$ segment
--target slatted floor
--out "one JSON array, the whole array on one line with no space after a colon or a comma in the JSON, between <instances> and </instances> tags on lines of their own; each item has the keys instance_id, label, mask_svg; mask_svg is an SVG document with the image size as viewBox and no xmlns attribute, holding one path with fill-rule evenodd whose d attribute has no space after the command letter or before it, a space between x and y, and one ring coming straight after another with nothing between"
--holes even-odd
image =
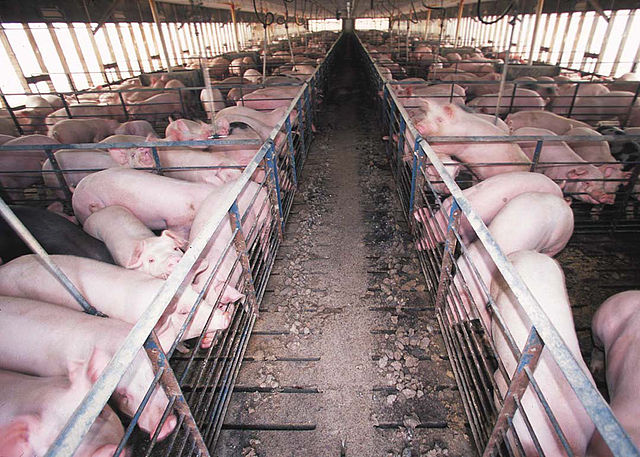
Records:
<instances>
[{"instance_id":1,"label":"slatted floor","mask_svg":"<svg viewBox=\"0 0 640 457\"><path fill-rule=\"evenodd\" d=\"M339 57L320 115L319 130L310 153L263 304L235 389L215 455L226 456L408 456L471 455L464 413L435 318L406 225L399 208L374 109L364 91L365 73L352 58L349 46Z\"/></svg>"}]
</instances>

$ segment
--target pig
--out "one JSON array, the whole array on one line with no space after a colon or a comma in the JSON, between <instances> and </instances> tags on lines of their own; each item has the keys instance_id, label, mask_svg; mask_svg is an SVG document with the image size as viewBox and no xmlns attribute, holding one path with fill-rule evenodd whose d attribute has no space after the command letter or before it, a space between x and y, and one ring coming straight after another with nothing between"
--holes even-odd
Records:
<instances>
[{"instance_id":1,"label":"pig","mask_svg":"<svg viewBox=\"0 0 640 457\"><path fill-rule=\"evenodd\" d=\"M591 84L563 84L559 85L557 93L551 100L551 111L559 115L565 116L568 115L570 110L573 113L571 106L574 102L574 96L576 101L580 97L591 98L610 93L608 88L602 84Z\"/></svg>"},{"instance_id":2,"label":"pig","mask_svg":"<svg viewBox=\"0 0 640 457\"><path fill-rule=\"evenodd\" d=\"M207 114L207 118L211 119L213 115L217 112L226 107L225 99L220 90L215 88L208 89L206 88L201 91L200 97L203 107Z\"/></svg>"},{"instance_id":3,"label":"pig","mask_svg":"<svg viewBox=\"0 0 640 457\"><path fill-rule=\"evenodd\" d=\"M244 70L244 64L242 56L232 60L229 66L229 70L231 74L235 75L240 76L243 74Z\"/></svg>"},{"instance_id":4,"label":"pig","mask_svg":"<svg viewBox=\"0 0 640 457\"><path fill-rule=\"evenodd\" d=\"M177 146L175 147L164 147L157 150L160 166L168 169L163 172L165 176L196 183L204 183L214 185L219 185L238 178L241 174L241 163L248 164L255 154L255 150L251 150L244 154L237 150L229 152L212 153L193 148ZM150 148L141 147L136 149L110 149L113 159L122 166L136 168L150 168L156 166ZM188 167L188 170L170 170L178 167Z\"/></svg>"},{"instance_id":5,"label":"pig","mask_svg":"<svg viewBox=\"0 0 640 457\"><path fill-rule=\"evenodd\" d=\"M86 361L88 366L87 374L91 383L95 382L133 327L117 319L105 319L47 303L12 297L0 297L0 368L38 376L60 376L66 374L66 367L75 360ZM134 416L154 378L152 366L143 349L140 350L131 365L119 382L114 393L114 398L119 410L130 417ZM168 404L167 396L158 385L153 392L138 421L139 428L153 435ZM159 440L166 438L176 426L177 418L170 414L159 432ZM25 337L25 332L35 339L44 350L33 350Z\"/></svg>"},{"instance_id":6,"label":"pig","mask_svg":"<svg viewBox=\"0 0 640 457\"><path fill-rule=\"evenodd\" d=\"M633 115L635 111L640 110L640 100L635 100L635 94L631 92L618 91L614 91L594 97L579 97L576 99L572 113L572 117L588 123L595 124L601 120L616 118L620 121L621 125L625 125L630 114Z\"/></svg>"},{"instance_id":7,"label":"pig","mask_svg":"<svg viewBox=\"0 0 640 457\"><path fill-rule=\"evenodd\" d=\"M209 61L207 65L209 70L212 77L216 79L220 79L227 75L229 70L230 61L222 57L215 57Z\"/></svg>"},{"instance_id":8,"label":"pig","mask_svg":"<svg viewBox=\"0 0 640 457\"><path fill-rule=\"evenodd\" d=\"M540 192L562 197L563 193L559 186L549 178L539 173L521 172L513 172L493 176L463 191L464 196L468 199L478 216L488 225L507 203L520 194L531 192ZM441 207L432 217L426 208L421 208L414 211L414 216L417 221L430 228L430 239L424 237L420 243L420 249L433 249L436 244L444 241L444 235L446 231L453 198L452 196L443 202ZM465 216L461 215L458 231L462 240L465 245L473 241L476 237L475 233Z\"/></svg>"},{"instance_id":9,"label":"pig","mask_svg":"<svg viewBox=\"0 0 640 457\"><path fill-rule=\"evenodd\" d=\"M512 91L505 90L500 102L499 114L505 114L512 111L516 112L526 110L543 110L547 102L542 99L537 92L527 89L516 89L514 97ZM498 94L491 94L478 97L467 103L469 106L482 113L495 114L498 101Z\"/></svg>"},{"instance_id":10,"label":"pig","mask_svg":"<svg viewBox=\"0 0 640 457\"><path fill-rule=\"evenodd\" d=\"M6 143L7 142L12 140L16 138L16 136L1 134L0 135L0 146Z\"/></svg>"},{"instance_id":11,"label":"pig","mask_svg":"<svg viewBox=\"0 0 640 457\"><path fill-rule=\"evenodd\" d=\"M514 113L510 113L506 118L506 122L512 132L523 127L535 127L549 130L558 135L562 135L574 127L581 127L592 128L588 124L574 119L570 119L547 111L521 111Z\"/></svg>"},{"instance_id":12,"label":"pig","mask_svg":"<svg viewBox=\"0 0 640 457\"><path fill-rule=\"evenodd\" d=\"M417 102L416 98L423 98L435 102L443 104L454 103L460 105L464 105L465 101L465 89L456 84L437 84L435 85L425 85L421 87L411 85L403 86L399 86L397 90L399 95L400 102L407 108L413 108L421 106Z\"/></svg>"},{"instance_id":13,"label":"pig","mask_svg":"<svg viewBox=\"0 0 640 457\"><path fill-rule=\"evenodd\" d=\"M12 119L8 117L0 117L0 134L16 137L19 135L18 129Z\"/></svg>"},{"instance_id":14,"label":"pig","mask_svg":"<svg viewBox=\"0 0 640 457\"><path fill-rule=\"evenodd\" d=\"M85 367L75 361L68 366L68 375L51 377L36 377L0 369L0 437L3 456L15 457L22 456L44 456L62 430L66 423L91 387ZM125 433L122 425L111 409L107 405L89 430L74 456L79 457L109 457L113 455ZM129 454L129 450L125 450L125 455Z\"/></svg>"},{"instance_id":15,"label":"pig","mask_svg":"<svg viewBox=\"0 0 640 457\"><path fill-rule=\"evenodd\" d=\"M177 79L171 79L166 82L166 83L164 87L166 89L178 89L187 87L182 83L183 82Z\"/></svg>"},{"instance_id":16,"label":"pig","mask_svg":"<svg viewBox=\"0 0 640 457\"><path fill-rule=\"evenodd\" d=\"M72 199L74 212L80 223L84 222L90 214L108 206L117 205L126 207L148 227L153 230L170 229L183 238L187 238L191 224L199 206L213 189L207 184L189 182L126 168L112 168L86 176L77 186Z\"/></svg>"},{"instance_id":17,"label":"pig","mask_svg":"<svg viewBox=\"0 0 640 457\"><path fill-rule=\"evenodd\" d=\"M101 242L84 233L79 227L63 217L41 208L10 205L12 210L36 239L49 254L66 254L89 258L113 264L114 262L105 245ZM3 262L7 262L23 255L31 253L30 249L4 220L0 218L0 258Z\"/></svg>"},{"instance_id":18,"label":"pig","mask_svg":"<svg viewBox=\"0 0 640 457\"><path fill-rule=\"evenodd\" d=\"M211 138L214 133L214 127L210 124L199 121L195 121L184 119L178 119L169 123L165 131L165 139L172 141L187 141L206 140ZM226 123L220 123L220 125L216 125L215 133L225 137L229 132L229 125Z\"/></svg>"},{"instance_id":19,"label":"pig","mask_svg":"<svg viewBox=\"0 0 640 457\"><path fill-rule=\"evenodd\" d=\"M573 198L592 204L614 204L615 195L605 193L603 184L604 176L601 170L585 161L572 150L565 142L553 141L546 141L542 146L536 170L559 182L562 189ZM529 127L524 127L512 132L517 136L555 136L551 130ZM535 141L520 141L520 145L529 158L533 159L536 143Z\"/></svg>"},{"instance_id":20,"label":"pig","mask_svg":"<svg viewBox=\"0 0 640 457\"><path fill-rule=\"evenodd\" d=\"M637 421L638 401L637 388L640 375L640 367L637 349L640 343L637 329L640 324L640 291L630 290L611 296L600 305L592 320L592 331L595 348L605 353L606 361L606 379L612 411L636 446L640 446L640 426ZM613 455L597 430L593 434L587 450L587 457L604 457Z\"/></svg>"},{"instance_id":21,"label":"pig","mask_svg":"<svg viewBox=\"0 0 640 457\"><path fill-rule=\"evenodd\" d=\"M491 123L495 125L503 131L505 135L510 135L510 129L508 125L499 117L496 118L495 115L486 114L482 113L475 113L476 116Z\"/></svg>"},{"instance_id":22,"label":"pig","mask_svg":"<svg viewBox=\"0 0 640 457\"><path fill-rule=\"evenodd\" d=\"M42 145L55 145L59 144L56 140L43 135L36 134L32 135L27 135L16 138L5 143L3 147L33 145L33 149L8 151L8 150L0 151L0 168L3 172L16 171L25 171L25 173L13 174L0 174L0 186L7 188L14 188L23 189L41 182L42 178L40 171L47 157L44 149L37 146ZM22 196L21 191L12 191L9 196Z\"/></svg>"},{"instance_id":23,"label":"pig","mask_svg":"<svg viewBox=\"0 0 640 457\"><path fill-rule=\"evenodd\" d=\"M138 321L164 284L163 280L152 277L142 272L131 270L90 259L65 255L52 255L52 259L75 285L92 306L111 317L134 325ZM47 302L81 311L81 306L34 255L24 255L0 267L0 294L15 297ZM190 287L185 287L169 306L156 326L157 335L165 352L170 349L196 301L197 293ZM232 310L224 310L213 305L205 299L199 306L182 336L183 340L198 337L205 329L205 340L211 344L216 331L226 329L230 322ZM197 274L209 265L201 261L193 274ZM205 323L212 314L209 326ZM220 306L226 305L232 302L221 302Z\"/></svg>"},{"instance_id":24,"label":"pig","mask_svg":"<svg viewBox=\"0 0 640 457\"><path fill-rule=\"evenodd\" d=\"M181 98L179 94L175 92L166 92L160 94L154 95L150 97L142 102L134 104L130 104L128 108L129 114L132 119L143 119L152 122L157 122L165 119L171 116L183 114L183 108Z\"/></svg>"},{"instance_id":25,"label":"pig","mask_svg":"<svg viewBox=\"0 0 640 457\"><path fill-rule=\"evenodd\" d=\"M78 183L86 176L94 172L113 167L119 166L108 154L100 150L62 149L55 152L54 155L59 166L63 173L64 179L71 192L73 192ZM62 199L66 198L65 194L60 188L60 184L51 162L48 158L42 166L42 176L45 186L52 189L59 189L54 191L57 197ZM64 171L66 170L81 170L79 171Z\"/></svg>"},{"instance_id":26,"label":"pig","mask_svg":"<svg viewBox=\"0 0 640 457\"><path fill-rule=\"evenodd\" d=\"M524 250L533 250L553 257L565 247L573 233L574 223L573 213L569 205L561 196L538 192L525 192L511 199L495 216L488 227L492 236L505 255ZM459 290L462 291L459 275L464 278L471 296L465 297L467 291L461 292L464 306L469 309L468 299L472 299L476 306L486 330L491 328L491 319L485 307L487 300L482 284L488 287L498 274L497 269L480 240L477 240L468 248L468 258L478 271L478 276L472 271L466 258L462 257L457 261L458 271L454 280ZM514 224L518 224L518 230L514 230Z\"/></svg>"},{"instance_id":27,"label":"pig","mask_svg":"<svg viewBox=\"0 0 640 457\"><path fill-rule=\"evenodd\" d=\"M573 318L561 267L555 260L541 253L524 250L507 256L524 282L558 332L591 383L595 384L582 358L575 330ZM595 428L590 418L546 347L542 351L533 375L562 430L574 455L579 456L584 455L591 436ZM497 277L491 284L491 293L497 308L519 350L523 349L532 326L529 317L501 277ZM545 456L567 455L545 411L532 387L528 387L520 401ZM513 376L518 362L514 356L501 329L494 319L492 337L498 355L508 375ZM513 424L526 456L535 456L539 454L524 422L522 414L518 409L513 419ZM502 398L507 392L508 382L497 369L494 376ZM513 439L511 431L507 436L513 446Z\"/></svg>"},{"instance_id":28,"label":"pig","mask_svg":"<svg viewBox=\"0 0 640 457\"><path fill-rule=\"evenodd\" d=\"M213 271L216 264L222 259L221 264L215 272L213 284L204 296L222 296L223 302L234 302L243 299L244 295L237 289L240 281L241 264L235 265L237 255L233 248L222 258L227 245L232 241L232 230L228 216L225 217L215 232L204 253L207 264L207 268L193 277L192 283L197 291L201 291L204 287L208 277ZM245 240L249 250L255 241L260 242L265 259L268 253L268 235L272 219L268 197L265 190L259 185L253 182L249 181L240 194L237 201ZM189 241L192 242L204 229L212 211L218 206L221 196L225 195L235 183L231 182L217 188L215 192L211 193L203 203L194 220ZM229 284L223 289L224 284L229 279Z\"/></svg>"},{"instance_id":29,"label":"pig","mask_svg":"<svg viewBox=\"0 0 640 457\"><path fill-rule=\"evenodd\" d=\"M109 118L117 120L119 122L125 122L127 119L123 108L121 104L112 104L108 105L98 104L70 104L68 108L72 118ZM49 127L61 120L69 118L66 109L62 108L53 112L46 117L45 124Z\"/></svg>"},{"instance_id":30,"label":"pig","mask_svg":"<svg viewBox=\"0 0 640 457\"><path fill-rule=\"evenodd\" d=\"M246 96L252 93L259 88L253 87L254 88L246 87L233 87L228 91L226 98L230 103L234 104L238 102L243 100Z\"/></svg>"},{"instance_id":31,"label":"pig","mask_svg":"<svg viewBox=\"0 0 640 457\"><path fill-rule=\"evenodd\" d=\"M631 174L623 171L623 164L617 161L611 153L608 141L580 142L575 142L569 141L567 143L581 158L599 168L606 180L603 184L605 193L615 195L619 187L622 185L630 178ZM574 127L564 134L568 136L588 136L596 138L603 136L591 128L579 127Z\"/></svg>"},{"instance_id":32,"label":"pig","mask_svg":"<svg viewBox=\"0 0 640 457\"><path fill-rule=\"evenodd\" d=\"M287 107L281 107L268 111L258 111L254 109L243 106L230 106L216 113L216 121L218 122L226 118L228 123L239 122L244 123L251 126L253 124L249 119L259 122L272 130L283 118L287 111ZM292 125L297 125L296 110L291 115L291 119ZM253 129L261 132L264 127L254 124Z\"/></svg>"},{"instance_id":33,"label":"pig","mask_svg":"<svg viewBox=\"0 0 640 457\"><path fill-rule=\"evenodd\" d=\"M157 236L127 209L121 206L109 206L90 215L85 221L83 227L84 231L93 237L104 242L118 265L131 269L138 270L157 278L166 279L180 260L188 242L169 230L163 230L160 236Z\"/></svg>"},{"instance_id":34,"label":"pig","mask_svg":"<svg viewBox=\"0 0 640 457\"><path fill-rule=\"evenodd\" d=\"M42 134L46 133L45 117L52 113L55 109L48 100L41 96L37 95L30 95L25 97L25 101L24 102L25 108L13 112L24 133L29 134Z\"/></svg>"},{"instance_id":35,"label":"pig","mask_svg":"<svg viewBox=\"0 0 640 457\"><path fill-rule=\"evenodd\" d=\"M288 107L293 99L295 98L300 90L299 87L278 86L280 87L269 87L257 90L236 103L239 106L244 106L258 110L272 110L279 107Z\"/></svg>"},{"instance_id":36,"label":"pig","mask_svg":"<svg viewBox=\"0 0 640 457\"><path fill-rule=\"evenodd\" d=\"M261 80L262 76L262 75L258 70L254 69L248 69L243 73L243 78L248 80L253 84L259 84Z\"/></svg>"},{"instance_id":37,"label":"pig","mask_svg":"<svg viewBox=\"0 0 640 457\"><path fill-rule=\"evenodd\" d=\"M609 89L616 91L626 91L630 92L635 93L638 88L640 84L640 75L636 73L629 72L617 78L609 84Z\"/></svg>"},{"instance_id":38,"label":"pig","mask_svg":"<svg viewBox=\"0 0 640 457\"><path fill-rule=\"evenodd\" d=\"M118 121L109 119L89 118L83 119L67 119L59 121L49 129L49 136L55 139L62 144L85 143L96 143L109 136L114 134L115 130L121 125Z\"/></svg>"},{"instance_id":39,"label":"pig","mask_svg":"<svg viewBox=\"0 0 640 457\"><path fill-rule=\"evenodd\" d=\"M148 121L142 120L135 120L133 121L129 121L121 124L113 133L117 135L123 134L124 135L132 135L146 137L149 135L157 136L157 135L153 127Z\"/></svg>"},{"instance_id":40,"label":"pig","mask_svg":"<svg viewBox=\"0 0 640 457\"><path fill-rule=\"evenodd\" d=\"M483 163L484 164L493 162L507 165L468 165L472 172L482 180L498 174L519 171L529 171L530 161L517 144L508 143L490 143L464 142L462 143L453 143L431 144L435 152L451 156L467 164ZM475 135L494 136L504 136L504 132L490 122L482 119L454 104L442 105L420 100L421 111L413 117L414 126L423 137L434 136L468 136L471 132Z\"/></svg>"}]
</instances>

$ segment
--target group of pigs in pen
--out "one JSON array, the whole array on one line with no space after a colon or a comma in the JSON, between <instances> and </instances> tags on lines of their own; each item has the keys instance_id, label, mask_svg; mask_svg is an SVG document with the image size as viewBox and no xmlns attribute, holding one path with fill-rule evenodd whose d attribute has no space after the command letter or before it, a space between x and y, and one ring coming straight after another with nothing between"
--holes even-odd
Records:
<instances>
[{"instance_id":1,"label":"group of pigs in pen","mask_svg":"<svg viewBox=\"0 0 640 457\"><path fill-rule=\"evenodd\" d=\"M606 141L544 141L535 172L530 171L537 141L518 141L504 143L458 142L430 142L431 147L454 179L463 167L472 174L474 185L465 189L463 193L557 330L589 379L593 379L581 355L562 269L553 257L565 247L574 232L574 218L570 203L572 198L592 204L613 204L619 186L624 185L630 174L613 156ZM442 83L430 85L418 78L405 79L392 86L420 135L426 138L437 136L565 136L596 137L601 136L588 122L615 117L631 126L640 126L640 103L628 110L638 83L625 76L613 86L629 83L631 92L612 91L604 84L587 85L579 92L571 119L560 114L568 114L566 103L551 103L551 111L544 110L548 98L561 91L552 79L542 78L528 89L518 89L512 102L513 85L505 90L500 115L511 105L512 111L504 120L494 120L497 94L486 95L486 87ZM532 327L530 319L503 278L466 218L462 214L457 234L467 251L456 262L451 290L447 297L446 313L450 324L479 319L492 343L500 364L493 376L498 391L493 396L504 398L518 363L511 341L522 352ZM549 352L545 348L533 376L565 436L569 450L565 449L533 388L529 386L522 398L507 438L514 453L518 440L526 456L539 455L539 446L545 455L610 456L610 451ZM600 306L592 321L593 336L596 348L604 350L607 386L612 410L636 445L640 445L640 423L637 419L640 402L636 393L640 375L640 340L637 329L640 324L640 291L633 290L613 295ZM456 61L455 74L439 67L440 80L454 81L499 79L490 60L479 53L464 55L450 53L438 60L429 46L418 46L419 59ZM417 248L422 251L434 250L445 241L453 197L448 197L435 212L430 206L414 210L418 233ZM430 189L441 196L450 193L428 160L423 170ZM372 54L386 80L403 69L382 52ZM405 161L412 159L412 132L406 129ZM475 98L466 107L465 100L470 90ZM637 134L639 129L629 128L628 133ZM533 429L534 438L527 427L527 421ZM591 369L602 369L596 362Z\"/></svg>"},{"instance_id":2,"label":"group of pigs in pen","mask_svg":"<svg viewBox=\"0 0 640 457\"><path fill-rule=\"evenodd\" d=\"M205 231L208 219L277 124L282 125L288 107L315 69L310 63L282 68L270 81L283 86L256 87L250 100L245 93L232 105L228 79L213 84L219 106L211 108L203 89L203 107L209 114L209 123L184 119L170 120L162 140L146 118L124 122L115 111L111 118L103 117L106 112L72 109L73 118L54 121L52 114L36 110L30 114L48 126L47 136L38 133L14 138L9 130L0 138L5 145L33 145L33 150L0 151L0 170L26 172L1 175L0 182L6 195L18 201L29 186L42 185L56 197L64 197L51 163L39 145L104 143L104 149L56 149L54 155L72 196L73 218L65 214L54 204L47 209L17 205L10 207L89 303L109 318L90 316L20 239L6 223L0 224L0 443L2 457L43 455L156 295L193 240ZM226 215L154 330L165 352L186 349L179 341L197 338L197 347L210 348L218 331L228 327L238 304L244 301L247 283L233 242L235 233ZM267 192L268 170L260 165L236 199L247 249L252 257L265 259L273 250L273 231L278 219ZM111 405L128 417L135 415L155 377L151 363L142 348L113 393ZM111 407L105 406L75 456L111 457L124 435L123 425ZM140 429L161 441L171 434L179 421L172 412L162 419L170 400L159 385L152 393L137 422ZM163 146L162 142L208 140L215 134L227 140L255 140L251 142L185 146ZM275 139L276 151L285 151L286 135L279 131ZM292 190L285 172L280 170L282 191ZM146 142L157 142L158 165ZM260 76L245 73L248 83L262 83ZM310 52L317 53L327 45L311 42ZM169 86L172 80L160 76L154 83ZM103 95L89 94L94 108ZM138 85L138 79L124 81L122 87ZM25 126L41 122L25 115ZM298 118L294 109L290 119L295 128ZM121 147L117 143L138 143L137 147ZM160 107L175 102L168 99L154 106ZM163 174L153 173L159 164ZM164 93L150 97L170 97Z\"/></svg>"}]
</instances>

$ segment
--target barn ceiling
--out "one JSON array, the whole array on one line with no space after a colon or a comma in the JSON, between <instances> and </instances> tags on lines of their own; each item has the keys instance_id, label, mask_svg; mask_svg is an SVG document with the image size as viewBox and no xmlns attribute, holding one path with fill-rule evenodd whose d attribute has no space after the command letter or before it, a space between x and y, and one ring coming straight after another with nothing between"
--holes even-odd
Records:
<instances>
[{"instance_id":1,"label":"barn ceiling","mask_svg":"<svg viewBox=\"0 0 640 457\"><path fill-rule=\"evenodd\" d=\"M32 0L12 1L2 0L0 11L0 22L49 22L152 21L149 0L61 0L52 1ZM286 0L288 17L326 18L347 17L347 4L353 17L375 17L426 18L427 7L444 7L448 18L456 17L460 0ZM161 20L182 22L187 21L208 21L225 22L230 21L230 6L232 1L241 21L256 21L253 0L156 0ZM543 11L549 13L556 12L638 8L638 0L545 0ZM499 14L513 2L518 12L529 13L534 11L537 0L481 0L481 10L484 15ZM285 0L255 0L256 8L285 16ZM475 16L477 0L464 0L463 16ZM433 11L431 17L440 17L440 11Z\"/></svg>"}]
</instances>

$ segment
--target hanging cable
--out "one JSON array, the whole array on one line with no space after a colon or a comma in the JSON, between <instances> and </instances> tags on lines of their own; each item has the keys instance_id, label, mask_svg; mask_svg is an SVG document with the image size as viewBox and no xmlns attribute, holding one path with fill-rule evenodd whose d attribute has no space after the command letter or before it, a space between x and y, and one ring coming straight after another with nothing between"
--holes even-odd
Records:
<instances>
[{"instance_id":1,"label":"hanging cable","mask_svg":"<svg viewBox=\"0 0 640 457\"><path fill-rule=\"evenodd\" d=\"M483 18L481 12L481 0L477 0L476 7L476 12L478 20L482 23L487 25L491 25L496 23L502 20L511 10L514 6L515 2L513 1L511 2L504 12L499 15L499 17L494 20L488 21Z\"/></svg>"},{"instance_id":2,"label":"hanging cable","mask_svg":"<svg viewBox=\"0 0 640 457\"><path fill-rule=\"evenodd\" d=\"M259 22L263 25L264 31L263 70L263 74L262 83L266 80L267 54L267 38L268 40L267 31L267 27L273 23L275 18L272 12L263 13L264 17L261 17L257 10L256 0L253 0L254 13Z\"/></svg>"},{"instance_id":3,"label":"hanging cable","mask_svg":"<svg viewBox=\"0 0 640 457\"><path fill-rule=\"evenodd\" d=\"M292 70L296 71L295 63L295 59L293 51L292 45L289 34L288 25L288 10L287 3L290 3L296 1L294 0L283 0L283 3L285 10L284 24L286 36L290 52L292 65L293 65Z\"/></svg>"}]
</instances>

